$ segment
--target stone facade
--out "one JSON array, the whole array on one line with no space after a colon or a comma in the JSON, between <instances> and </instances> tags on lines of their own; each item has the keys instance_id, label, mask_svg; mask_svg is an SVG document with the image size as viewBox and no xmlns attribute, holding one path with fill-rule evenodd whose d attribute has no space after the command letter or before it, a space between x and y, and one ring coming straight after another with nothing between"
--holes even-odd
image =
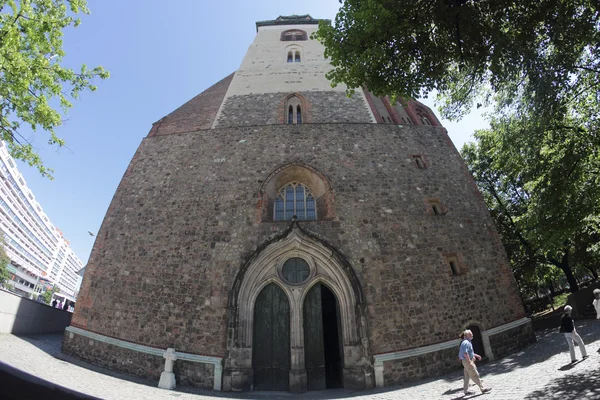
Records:
<instances>
[{"instance_id":1,"label":"stone facade","mask_svg":"<svg viewBox=\"0 0 600 400\"><path fill-rule=\"evenodd\" d=\"M262 26L240 70L217 85L219 111L209 99L206 114L197 121L182 111L173 113L181 123L156 123L134 156L112 200L90 256L72 325L98 334L159 349L224 358L223 385L224 390L252 390L253 372L252 350L253 306L259 292L268 284L280 285L291 305L291 352L290 391L306 391L302 310L304 297L313 284L321 283L333 291L339 308L343 387L358 388L374 386L373 356L453 340L468 324L495 328L523 318L524 312L504 250L485 205L465 165L442 126L397 125L398 114L385 98L395 123L383 123L369 93L360 91L349 100L340 89L326 92L313 75L312 87L286 87L251 85L248 75L262 54L284 51L286 44L278 42L282 31L291 27L275 25ZM282 186L293 180L305 184L316 197L317 221L273 221L273 200ZM439 372L453 364L444 353L384 363L385 383L395 383ZM290 257L305 258L310 265L310 278L300 285L290 286L281 277L281 264ZM174 362L179 382L209 387L213 376L212 367L188 366ZM86 349L86 343L70 339L64 342L65 351L111 368L111 352ZM291 93L298 93L306 113L305 125L285 125L282 105ZM530 328L520 328L507 335L516 346L493 342L504 353L531 342ZM325 69L314 43L305 43L306 59ZM125 360L135 360L135 354L118 354ZM261 43L271 40L276 41L264 49ZM271 68L279 55L272 55Z\"/></svg>"}]
</instances>

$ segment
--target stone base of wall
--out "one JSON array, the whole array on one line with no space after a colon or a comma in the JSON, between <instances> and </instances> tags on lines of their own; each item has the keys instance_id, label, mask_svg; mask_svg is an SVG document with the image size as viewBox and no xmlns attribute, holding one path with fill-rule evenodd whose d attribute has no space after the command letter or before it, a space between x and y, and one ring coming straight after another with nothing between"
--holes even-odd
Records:
<instances>
[{"instance_id":1,"label":"stone base of wall","mask_svg":"<svg viewBox=\"0 0 600 400\"><path fill-rule=\"evenodd\" d=\"M69 331L65 331L62 347L64 353L108 369L149 379L155 380L157 385L165 364L164 358L124 348L85 337ZM173 370L178 385L186 385L204 388L213 389L213 365L177 360L174 364Z\"/></svg>"},{"instance_id":2,"label":"stone base of wall","mask_svg":"<svg viewBox=\"0 0 600 400\"><path fill-rule=\"evenodd\" d=\"M505 331L490 336L490 344L495 358L500 358L517 351L521 350L525 347L536 342L535 334L531 323L527 323Z\"/></svg>"},{"instance_id":3,"label":"stone base of wall","mask_svg":"<svg viewBox=\"0 0 600 400\"><path fill-rule=\"evenodd\" d=\"M420 378L437 376L462 367L458 360L458 347L416 356L388 361L384 362L384 385L388 386L402 383Z\"/></svg>"},{"instance_id":4,"label":"stone base of wall","mask_svg":"<svg viewBox=\"0 0 600 400\"><path fill-rule=\"evenodd\" d=\"M458 369L462 369L462 365L458 360L458 355L459 345L456 346L416 356L384 361L383 366L383 370L384 386L399 384L426 377L431 377L444 374ZM522 324L515 327L489 336L490 346L495 360L520 350L537 341L530 320L528 323Z\"/></svg>"}]
</instances>

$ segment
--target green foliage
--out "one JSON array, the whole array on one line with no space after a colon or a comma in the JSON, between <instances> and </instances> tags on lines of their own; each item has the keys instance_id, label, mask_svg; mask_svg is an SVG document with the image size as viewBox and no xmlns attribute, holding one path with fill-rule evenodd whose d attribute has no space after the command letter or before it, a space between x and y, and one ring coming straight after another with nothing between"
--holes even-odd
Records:
<instances>
[{"instance_id":1,"label":"green foliage","mask_svg":"<svg viewBox=\"0 0 600 400\"><path fill-rule=\"evenodd\" d=\"M556 281L556 267L563 271L572 292L579 290L575 277L585 269L597 278L596 266L600 255L598 243L600 236L600 157L598 151L600 138L573 118L557 116L545 124L539 124L536 118L510 117L492 118L490 129L475 132L476 143L465 144L462 154L482 193L501 236L517 279L538 285Z\"/></svg>"},{"instance_id":2,"label":"green foliage","mask_svg":"<svg viewBox=\"0 0 600 400\"><path fill-rule=\"evenodd\" d=\"M0 230L0 284L6 281L11 276L7 268L11 260L7 255L4 248L5 244L4 235Z\"/></svg>"},{"instance_id":3,"label":"green foliage","mask_svg":"<svg viewBox=\"0 0 600 400\"><path fill-rule=\"evenodd\" d=\"M77 71L61 66L64 56L62 36L65 28L79 26L80 20L75 16L80 13L90 14L85 0L0 0L0 138L6 141L11 155L37 168L43 176L51 177L51 170L46 168L32 145L18 131L23 125L36 132L40 128L49 134L48 145L64 146L64 141L55 134L54 129L61 124L61 115L51 104L57 103L64 114L72 105L70 99L76 99L83 90L97 90L91 82L95 77L106 78L110 75L101 66L89 69L84 65Z\"/></svg>"},{"instance_id":4,"label":"green foliage","mask_svg":"<svg viewBox=\"0 0 600 400\"><path fill-rule=\"evenodd\" d=\"M344 0L333 26L322 23L314 36L326 46L325 55L330 58L334 69L327 74L333 85L344 83L351 89L366 85L374 94L410 98L425 97L435 89L440 93L444 117L459 118L476 104L480 105L495 100L500 109L528 113L533 110L540 119L556 114L564 114L569 105L576 103L587 108L590 116L598 115L598 97L600 62L599 2L591 0L549 0L529 1L507 0Z\"/></svg>"},{"instance_id":5,"label":"green foliage","mask_svg":"<svg viewBox=\"0 0 600 400\"><path fill-rule=\"evenodd\" d=\"M53 294L60 291L60 288L56 285L54 285L51 290L48 290L41 294L45 303L48 304L52 303L51 302L51 299Z\"/></svg>"}]
</instances>

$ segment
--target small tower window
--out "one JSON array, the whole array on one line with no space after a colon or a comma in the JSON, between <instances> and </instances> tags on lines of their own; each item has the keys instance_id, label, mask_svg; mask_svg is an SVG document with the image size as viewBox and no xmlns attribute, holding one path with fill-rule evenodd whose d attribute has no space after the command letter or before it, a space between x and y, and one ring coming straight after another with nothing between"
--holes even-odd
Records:
<instances>
[{"instance_id":1,"label":"small tower window","mask_svg":"<svg viewBox=\"0 0 600 400\"><path fill-rule=\"evenodd\" d=\"M445 257L447 266L451 275L455 276L463 274L465 271L462 270L456 254L452 254L450 255L446 255Z\"/></svg>"},{"instance_id":2,"label":"small tower window","mask_svg":"<svg viewBox=\"0 0 600 400\"><path fill-rule=\"evenodd\" d=\"M308 187L301 183L296 182L292 182L283 187L280 191L274 205L274 221L291 221L294 215L300 220L317 220L316 207L316 202Z\"/></svg>"},{"instance_id":3,"label":"small tower window","mask_svg":"<svg viewBox=\"0 0 600 400\"><path fill-rule=\"evenodd\" d=\"M300 52L298 51L296 51L295 54L295 62L300 62L301 60L300 56Z\"/></svg>"},{"instance_id":4,"label":"small tower window","mask_svg":"<svg viewBox=\"0 0 600 400\"><path fill-rule=\"evenodd\" d=\"M427 167L422 156L420 155L413 155L413 158L418 169L426 169Z\"/></svg>"},{"instance_id":5,"label":"small tower window","mask_svg":"<svg viewBox=\"0 0 600 400\"><path fill-rule=\"evenodd\" d=\"M292 63L293 61L293 55L291 51L289 51L287 57L287 61L288 63Z\"/></svg>"},{"instance_id":6,"label":"small tower window","mask_svg":"<svg viewBox=\"0 0 600 400\"><path fill-rule=\"evenodd\" d=\"M286 103L285 107L286 113L285 117L288 124L298 124L298 125L303 123L302 106L301 100L295 95L289 98Z\"/></svg>"},{"instance_id":7,"label":"small tower window","mask_svg":"<svg viewBox=\"0 0 600 400\"><path fill-rule=\"evenodd\" d=\"M433 200L428 200L428 204L430 205L433 215L440 216L444 214L444 212L439 200L435 199L431 199Z\"/></svg>"}]
</instances>

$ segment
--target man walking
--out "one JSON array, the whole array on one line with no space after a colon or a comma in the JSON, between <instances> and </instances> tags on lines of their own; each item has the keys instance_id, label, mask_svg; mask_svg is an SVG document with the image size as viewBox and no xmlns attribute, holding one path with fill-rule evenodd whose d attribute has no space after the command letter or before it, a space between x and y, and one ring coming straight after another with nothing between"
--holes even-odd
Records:
<instances>
[{"instance_id":1,"label":"man walking","mask_svg":"<svg viewBox=\"0 0 600 400\"><path fill-rule=\"evenodd\" d=\"M475 360L481 360L480 356L474 353L471 341L473 338L473 334L471 330L466 330L459 336L463 340L460 346L459 352L459 356L464 368L464 394L466 395L470 394L468 390L470 378L479 387L482 393L488 393L492 388L484 388L475 364Z\"/></svg>"}]
</instances>

